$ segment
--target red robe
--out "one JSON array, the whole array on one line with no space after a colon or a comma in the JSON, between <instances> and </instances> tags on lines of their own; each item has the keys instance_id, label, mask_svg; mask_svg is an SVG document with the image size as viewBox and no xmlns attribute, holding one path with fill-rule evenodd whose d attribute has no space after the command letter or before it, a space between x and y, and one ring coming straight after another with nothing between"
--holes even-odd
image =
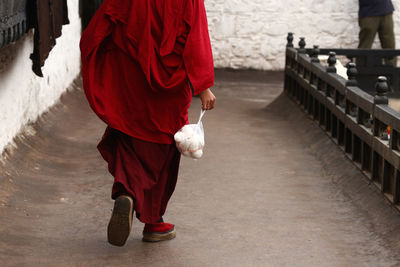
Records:
<instances>
[{"instance_id":1,"label":"red robe","mask_svg":"<svg viewBox=\"0 0 400 267\"><path fill-rule=\"evenodd\" d=\"M147 223L156 223L164 213L168 202L175 188L178 174L180 155L174 144L173 135L184 125L188 123L188 109L192 98L191 83L195 95L212 86L214 82L214 69L206 15L203 0L105 0L83 34L81 42L82 60L82 74L85 93L91 107L100 118L109 125L98 148L104 159L108 162L109 170L115 178L112 195L114 199L122 194L131 195L135 200L135 210L141 221Z\"/></svg>"},{"instance_id":2,"label":"red robe","mask_svg":"<svg viewBox=\"0 0 400 267\"><path fill-rule=\"evenodd\" d=\"M150 142L169 144L173 143L173 135L184 125L188 123L188 110L192 96L189 80L193 86L195 95L212 86L214 82L214 68L206 14L203 0L105 0L82 36L81 42L82 60L82 73L85 93L92 108L100 118L113 128L133 137Z\"/></svg>"}]
</instances>

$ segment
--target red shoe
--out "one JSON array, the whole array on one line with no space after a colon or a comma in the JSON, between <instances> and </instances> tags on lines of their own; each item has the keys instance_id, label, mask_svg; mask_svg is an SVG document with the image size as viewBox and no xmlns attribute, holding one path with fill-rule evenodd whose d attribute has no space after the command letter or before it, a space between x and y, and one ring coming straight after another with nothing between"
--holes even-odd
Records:
<instances>
[{"instance_id":1,"label":"red shoe","mask_svg":"<svg viewBox=\"0 0 400 267\"><path fill-rule=\"evenodd\" d=\"M143 238L142 240L146 242L157 242L166 240L170 240L176 237L176 233L174 225L169 223L159 222L161 223L149 224L145 224L145 226L143 232Z\"/></svg>"},{"instance_id":2,"label":"red shoe","mask_svg":"<svg viewBox=\"0 0 400 267\"><path fill-rule=\"evenodd\" d=\"M118 246L123 246L128 238L131 231L132 226L133 208L134 204L132 198L125 195L123 195L118 197L115 201L113 210L112 215L110 221L108 225L108 242L113 245Z\"/></svg>"}]
</instances>

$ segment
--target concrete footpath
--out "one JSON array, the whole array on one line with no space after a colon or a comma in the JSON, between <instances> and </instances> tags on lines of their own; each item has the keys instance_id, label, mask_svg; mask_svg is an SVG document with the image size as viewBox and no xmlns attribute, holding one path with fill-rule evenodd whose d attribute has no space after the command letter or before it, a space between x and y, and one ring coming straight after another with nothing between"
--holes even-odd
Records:
<instances>
[{"instance_id":1,"label":"concrete footpath","mask_svg":"<svg viewBox=\"0 0 400 267\"><path fill-rule=\"evenodd\" d=\"M142 243L141 238L142 224L135 219L132 233L126 245L121 248L110 246L106 240L106 229L113 203L109 196L113 180L96 149L105 127L90 110L79 86L63 96L61 102L29 129L24 136L16 139L16 148L7 153L0 170L0 266L392 266L400 263L400 217L398 212L392 209L377 191L318 127L290 100L282 94L283 73L238 72L218 71L214 90L217 97L217 108L205 115L206 148L204 158L197 161L183 158L178 183L164 219L176 225L177 239L157 244ZM200 101L195 97L190 111L191 121L196 121L200 110Z\"/></svg>"}]
</instances>

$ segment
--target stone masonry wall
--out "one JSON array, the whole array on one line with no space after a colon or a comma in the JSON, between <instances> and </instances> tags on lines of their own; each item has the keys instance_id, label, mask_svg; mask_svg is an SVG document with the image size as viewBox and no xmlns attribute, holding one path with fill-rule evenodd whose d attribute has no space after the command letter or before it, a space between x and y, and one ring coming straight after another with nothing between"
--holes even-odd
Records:
<instances>
[{"instance_id":1,"label":"stone masonry wall","mask_svg":"<svg viewBox=\"0 0 400 267\"><path fill-rule=\"evenodd\" d=\"M269 70L278 70L284 68L284 55L287 32L295 32L295 45L297 45L299 37L305 36L308 48L315 44L321 47L348 48L356 48L358 44L358 0L258 0L205 0L206 5L216 67L225 68L247 68ZM400 32L400 4L397 0L393 2L397 11L394 13L395 31L398 46L400 45L400 35L396 33ZM376 39L374 46L379 48L379 43Z\"/></svg>"}]
</instances>

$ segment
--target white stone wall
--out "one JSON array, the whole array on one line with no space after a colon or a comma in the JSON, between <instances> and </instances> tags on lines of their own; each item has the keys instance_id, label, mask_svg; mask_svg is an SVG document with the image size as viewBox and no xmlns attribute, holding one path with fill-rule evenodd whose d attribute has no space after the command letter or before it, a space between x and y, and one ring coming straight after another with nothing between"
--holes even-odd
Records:
<instances>
[{"instance_id":1,"label":"white stone wall","mask_svg":"<svg viewBox=\"0 0 400 267\"><path fill-rule=\"evenodd\" d=\"M284 54L287 32L295 32L295 45L297 45L299 37L306 37L307 46L311 47L315 44L328 48L355 48L358 44L358 0L225 0L205 0L207 10L216 68L248 68L268 70L278 70L284 68ZM400 33L400 1L393 1L397 11L394 15L395 27L395 33ZM398 47L400 46L400 35L396 34ZM374 46L379 47L379 42L376 41Z\"/></svg>"},{"instance_id":2,"label":"white stone wall","mask_svg":"<svg viewBox=\"0 0 400 267\"><path fill-rule=\"evenodd\" d=\"M70 85L80 72L80 57L79 44L81 28L78 10L78 0L68 0L70 24L63 27L62 36L57 40L57 44L53 49L43 69L44 78L37 77L31 70L32 63L29 57L33 50L33 33L31 32L18 42L0 50L0 154L16 135L23 130L24 125L30 122L34 122L38 117L50 107L57 102L60 96Z\"/></svg>"}]
</instances>

